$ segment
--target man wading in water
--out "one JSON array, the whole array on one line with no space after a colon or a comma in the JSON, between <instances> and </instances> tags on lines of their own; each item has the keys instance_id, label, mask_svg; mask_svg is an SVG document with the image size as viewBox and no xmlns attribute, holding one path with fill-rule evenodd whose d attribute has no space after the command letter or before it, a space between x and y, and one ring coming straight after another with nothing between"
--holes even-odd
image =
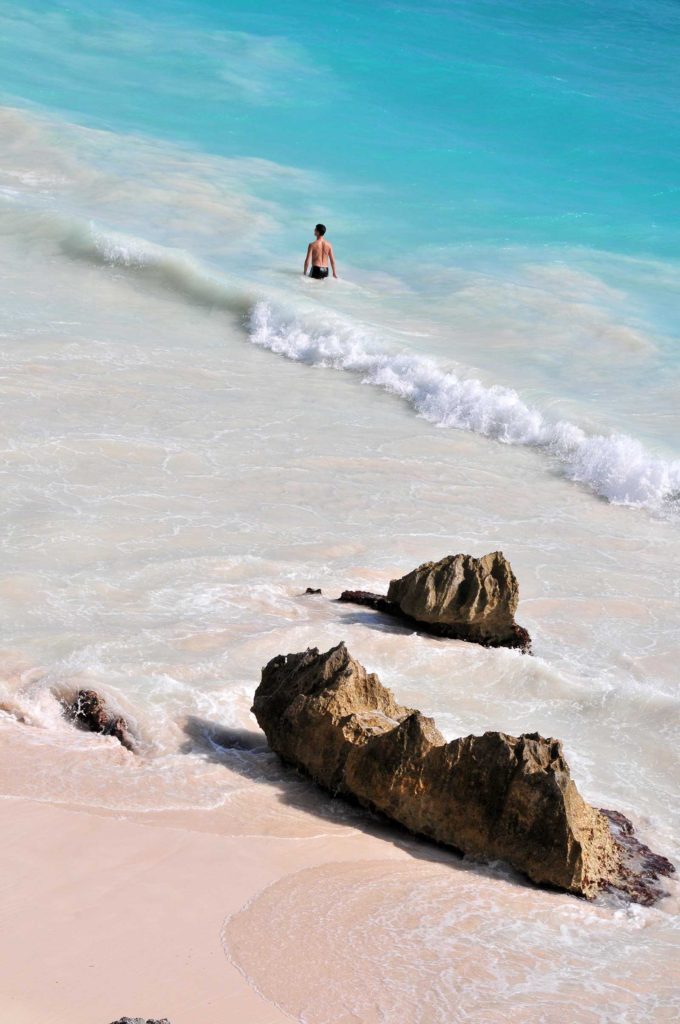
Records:
<instances>
[{"instance_id":1,"label":"man wading in water","mask_svg":"<svg viewBox=\"0 0 680 1024\"><path fill-rule=\"evenodd\" d=\"M327 228L322 224L317 224L314 231L316 241L309 244L305 260L303 273L306 275L311 262L311 270L309 274L311 278L322 280L327 278L329 273L328 262L330 264L334 278L337 278L336 268L332 246L324 237Z\"/></svg>"}]
</instances>

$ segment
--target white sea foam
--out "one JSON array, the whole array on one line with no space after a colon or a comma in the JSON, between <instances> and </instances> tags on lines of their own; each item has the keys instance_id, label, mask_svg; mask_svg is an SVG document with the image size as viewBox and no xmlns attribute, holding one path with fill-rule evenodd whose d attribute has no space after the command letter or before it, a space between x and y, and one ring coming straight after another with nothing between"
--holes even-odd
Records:
<instances>
[{"instance_id":1,"label":"white sea foam","mask_svg":"<svg viewBox=\"0 0 680 1024\"><path fill-rule=\"evenodd\" d=\"M315 327L294 314L277 311L270 303L259 301L250 314L250 338L256 344L295 361L357 373L364 382L405 399L419 415L438 426L472 431L503 443L539 447L558 459L567 478L585 485L611 502L659 510L675 505L680 497L680 460L668 461L650 454L638 440L624 434L590 435L567 421L551 422L538 410L528 406L512 388L485 385L476 379L463 377L442 368L435 360L419 354L392 352L376 343L365 331L339 319Z\"/></svg>"}]
</instances>

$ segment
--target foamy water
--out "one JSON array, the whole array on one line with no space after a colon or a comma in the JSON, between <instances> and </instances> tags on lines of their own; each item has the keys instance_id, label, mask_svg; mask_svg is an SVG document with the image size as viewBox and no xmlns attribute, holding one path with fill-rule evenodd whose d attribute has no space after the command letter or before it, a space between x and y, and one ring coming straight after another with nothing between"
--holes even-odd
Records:
<instances>
[{"instance_id":1,"label":"foamy water","mask_svg":"<svg viewBox=\"0 0 680 1024\"><path fill-rule=\"evenodd\" d=\"M515 390L497 385L486 388L477 378L462 378L442 370L434 360L411 354L389 353L365 340L361 332L346 324L314 329L302 324L297 318L278 314L267 303L257 303L250 316L251 340L277 354L314 365L345 370L361 375L363 381L406 400L420 416L440 427L470 430L503 443L528 445L543 449L562 463L567 478L583 483L610 501L659 509L675 506L680 498L680 460L670 462L651 456L637 440L622 434L588 436L582 429L566 421L550 422L539 411L525 404Z\"/></svg>"},{"instance_id":2,"label":"foamy water","mask_svg":"<svg viewBox=\"0 0 680 1024\"><path fill-rule=\"evenodd\" d=\"M245 909L225 922L223 940L230 956L261 994L298 1020L324 1023L407 1019L417 1024L452 1021L504 1022L510 1005L522 1007L522 1017L533 1024L567 1018L578 1023L672 1021L673 985L665 971L640 981L640 965L656 940L672 955L673 933L666 926L652 937L643 913L591 909L587 925L568 897L533 892L512 880L462 864L453 868L430 851L414 852L413 862L386 860L354 864L338 863L302 871L265 890ZM293 977L275 950L291 945L306 960L307 972ZM605 965L611 957L620 965L614 977ZM263 948L257 937L265 932L270 938Z\"/></svg>"},{"instance_id":3,"label":"foamy water","mask_svg":"<svg viewBox=\"0 0 680 1024\"><path fill-rule=\"evenodd\" d=\"M108 231L87 222L48 212L10 211L6 214L10 231L37 236L38 243L52 245L66 257L127 270L151 286L183 296L189 303L233 313L244 313L251 341L284 357L314 365L356 373L365 382L405 400L422 417L439 427L472 431L500 442L537 447L562 465L565 476L613 502L638 506L673 515L680 501L680 459L662 459L649 452L640 441L623 433L590 434L567 420L554 420L523 402L516 390L497 384L485 385L476 377L447 372L434 358L385 346L374 329L312 305L300 295L301 310L259 297L264 290L214 271L184 251L170 249L139 238Z\"/></svg>"},{"instance_id":4,"label":"foamy water","mask_svg":"<svg viewBox=\"0 0 680 1024\"><path fill-rule=\"evenodd\" d=\"M676 896L652 910L587 904L528 888L500 866L471 866L399 838L408 859L340 863L346 837L377 829L387 852L398 839L363 813L325 797L269 754L249 710L261 666L275 654L344 641L406 703L433 715L447 738L491 729L559 736L582 794L597 806L617 807L634 820L644 841L677 861L678 579L678 384L670 311L679 273L668 235L649 247L578 240L563 224L488 242L492 214L481 210L479 238L449 242L419 237L416 216L404 215L403 251L362 251L364 225L385 229L390 202L371 185L312 174L289 156L267 113L281 75L298 65L279 35L262 50L240 28L219 41L233 56L225 86L257 105L267 147L231 152L185 133L123 123L122 115L19 109L22 97L41 98L16 86L0 114L1 385L3 390L0 606L5 624L0 661L0 793L148 820L200 821L200 828L235 836L277 837L305 849L326 841L338 857L317 868L295 868L224 923L224 955L264 997L304 1024L346 1021L501 1021L510 1005L528 1021L671 1021L675 1012L670 974L677 927ZM535 658L421 637L332 600L348 585L383 590L392 576L447 553L497 550L509 557L521 584L519 619L534 638ZM110 739L76 732L63 716L61 702L80 686L96 688L128 719L141 744L136 758ZM307 223L317 220L319 181L339 224L340 281L319 286L300 277ZM142 21L108 41L113 55L145 36ZM195 25L184 41L202 54L208 44ZM323 597L304 596L306 586L323 587ZM294 950L281 971L280 948Z\"/></svg>"}]
</instances>

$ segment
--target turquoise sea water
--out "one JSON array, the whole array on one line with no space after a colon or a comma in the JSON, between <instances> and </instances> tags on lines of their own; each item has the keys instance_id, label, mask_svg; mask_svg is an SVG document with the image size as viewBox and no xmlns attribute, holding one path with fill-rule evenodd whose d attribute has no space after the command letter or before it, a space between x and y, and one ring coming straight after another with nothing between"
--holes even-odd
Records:
<instances>
[{"instance_id":1,"label":"turquoise sea water","mask_svg":"<svg viewBox=\"0 0 680 1024\"><path fill-rule=\"evenodd\" d=\"M281 208L265 245L263 223L250 263L278 268L297 261L316 219L327 221L343 266L388 272L417 292L427 317L452 295L462 295L462 306L440 312L440 327L457 333L432 350L484 369L494 383L536 386L546 400L583 397L582 417L597 428L629 432L672 456L679 425L671 410L680 380L676 310L680 275L680 75L680 9L675 2L491 2L480 0L418 4L345 2L318 6L286 1L269 8L250 3L194 3L30 3L0 6L0 96L5 103L46 111L78 124L182 144L205 154L263 160L306 172L292 194L290 178L254 172L241 186ZM174 234L166 222L118 212L104 224L213 258L222 270L227 262L205 230ZM490 339L499 316L526 334L526 351L504 368ZM605 368L594 375L577 360L595 334L621 328L626 335L620 348L613 340ZM134 178L140 167L125 167L125 144L108 146L100 158ZM546 347L545 334L566 318L573 320L572 340ZM609 323L580 323L575 302L585 298ZM631 330L647 353L628 360ZM490 286L468 299L469 276ZM535 265L552 268L553 280L535 280ZM470 330L469 307L475 307L475 330ZM84 210L101 221L100 209Z\"/></svg>"},{"instance_id":2,"label":"turquoise sea water","mask_svg":"<svg viewBox=\"0 0 680 1024\"><path fill-rule=\"evenodd\" d=\"M391 274L400 292L411 289L424 317L437 320L439 340L418 347L486 373L485 382L527 389L545 404L580 401L577 421L596 430L628 432L672 459L680 426L673 410L680 380L676 310L680 276L680 75L680 9L675 2L488 2L301 4L195 2L101 4L32 2L0 6L0 98L7 104L49 113L77 124L181 144L206 155L259 159L305 173L298 179L254 170L240 185L276 207L276 216L261 225L255 245L241 244L240 260L256 269L297 266L315 220L327 221L343 268ZM79 211L108 227L181 248L223 270L230 268L219 229L174 232L168 218L129 208L107 217L91 203ZM419 319L399 309L394 286L371 304L370 319ZM108 145L96 160L133 179L144 171L126 164L125 142ZM494 344L499 319L524 336L525 347L503 357ZM605 334L610 349L596 370L579 358ZM556 345L546 337L556 328L564 334ZM558 409L572 420L573 406Z\"/></svg>"},{"instance_id":3,"label":"turquoise sea water","mask_svg":"<svg viewBox=\"0 0 680 1024\"><path fill-rule=\"evenodd\" d=\"M320 173L313 200L321 215L335 215L337 239L355 254L389 260L418 246L477 245L577 245L627 254L680 258L677 218L680 209L678 48L680 44L680 9L673 2L472 2L417 4L343 2L316 7L287 1L267 9L252 3L71 4L29 3L5 11L0 49L1 87L7 97L36 102L99 126L186 141L218 154L260 156Z\"/></svg>"},{"instance_id":4,"label":"turquoise sea water","mask_svg":"<svg viewBox=\"0 0 680 1024\"><path fill-rule=\"evenodd\" d=\"M185 141L219 154L257 156L319 172L319 185L312 197L320 213L336 215L335 238L354 253L392 259L416 246L479 245L574 245L657 258L679 259L680 141L680 7L671 0L633 0L629 2L465 0L421 4L384 2L311 5L288 0L276 4L188 2L3 5L0 85L7 99L29 100L99 126ZM385 234L375 242L366 238L376 229Z\"/></svg>"}]
</instances>

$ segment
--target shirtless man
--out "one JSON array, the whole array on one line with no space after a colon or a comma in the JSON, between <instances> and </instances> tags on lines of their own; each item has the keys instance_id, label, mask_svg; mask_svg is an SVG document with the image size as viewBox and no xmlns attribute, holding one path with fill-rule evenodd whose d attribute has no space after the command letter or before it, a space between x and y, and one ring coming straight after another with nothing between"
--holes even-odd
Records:
<instances>
[{"instance_id":1,"label":"shirtless man","mask_svg":"<svg viewBox=\"0 0 680 1024\"><path fill-rule=\"evenodd\" d=\"M314 231L316 241L309 244L305 260L303 273L306 275L311 262L310 278L323 280L327 278L329 273L328 262L332 270L333 277L337 278L336 268L332 246L324 237L327 228L322 224L317 224Z\"/></svg>"}]
</instances>

